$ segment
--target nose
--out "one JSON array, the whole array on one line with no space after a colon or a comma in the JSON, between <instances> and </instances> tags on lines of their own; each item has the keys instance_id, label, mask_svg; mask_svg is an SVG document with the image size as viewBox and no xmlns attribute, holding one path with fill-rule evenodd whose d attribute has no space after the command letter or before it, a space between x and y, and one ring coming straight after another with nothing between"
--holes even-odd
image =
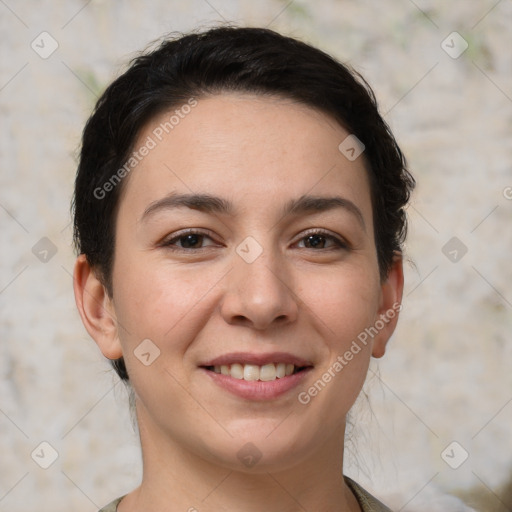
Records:
<instances>
[{"instance_id":1,"label":"nose","mask_svg":"<svg viewBox=\"0 0 512 512\"><path fill-rule=\"evenodd\" d=\"M227 323L234 325L244 325L259 330L269 329L273 324L281 326L293 322L297 319L299 299L295 293L290 271L285 268L285 263L278 260L278 256L271 255L269 251L265 251L254 261L250 263L245 261L235 253L233 267L226 277L227 281L227 286L221 306L221 315Z\"/></svg>"}]
</instances>

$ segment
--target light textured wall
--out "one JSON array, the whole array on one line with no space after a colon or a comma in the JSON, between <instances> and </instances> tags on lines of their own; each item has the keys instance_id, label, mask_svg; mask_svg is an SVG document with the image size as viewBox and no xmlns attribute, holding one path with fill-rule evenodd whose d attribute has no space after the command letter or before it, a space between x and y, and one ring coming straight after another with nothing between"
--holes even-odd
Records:
<instances>
[{"instance_id":1,"label":"light textured wall","mask_svg":"<svg viewBox=\"0 0 512 512\"><path fill-rule=\"evenodd\" d=\"M512 264L512 132L512 1L345 0L236 2L219 0L165 1L50 1L7 0L0 2L0 114L0 227L2 256L0 270L0 511L94 512L101 505L136 486L140 474L140 454L127 409L125 391L83 328L74 307L71 275L73 266L69 206L81 130L99 92L117 75L128 58L163 33L209 25L223 19L249 25L263 25L309 41L358 69L374 87L382 110L406 154L419 184L411 205L406 292L400 325L383 360L371 367L367 386L372 409L363 399L352 415L356 424L350 444L346 471L402 511L450 510L450 492L474 501L476 510L497 510L512 467L512 341ZM470 458L453 470L440 455L453 440L459 444L444 457L455 467L466 450ZM47 470L39 466L52 462L53 449L58 458ZM51 55L53 40L59 45Z\"/></svg>"}]
</instances>

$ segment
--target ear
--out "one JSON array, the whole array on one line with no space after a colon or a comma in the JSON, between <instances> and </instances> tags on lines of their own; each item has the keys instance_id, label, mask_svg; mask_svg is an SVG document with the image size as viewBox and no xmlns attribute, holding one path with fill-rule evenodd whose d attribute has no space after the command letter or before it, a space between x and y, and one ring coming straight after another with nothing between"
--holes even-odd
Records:
<instances>
[{"instance_id":1,"label":"ear","mask_svg":"<svg viewBox=\"0 0 512 512\"><path fill-rule=\"evenodd\" d=\"M381 327L378 332L373 341L372 355L378 359L384 355L387 343L394 331L397 324L402 298L404 282L403 269L403 261L401 252L395 252L394 258L386 280L381 283L381 298L377 317L375 323L376 327Z\"/></svg>"},{"instance_id":2,"label":"ear","mask_svg":"<svg viewBox=\"0 0 512 512\"><path fill-rule=\"evenodd\" d=\"M104 356L110 359L117 359L123 356L117 330L117 322L114 313L113 301L109 296L104 286L98 278L83 254L77 258L74 269L74 292L76 304L83 323L90 336L94 339Z\"/></svg>"}]
</instances>

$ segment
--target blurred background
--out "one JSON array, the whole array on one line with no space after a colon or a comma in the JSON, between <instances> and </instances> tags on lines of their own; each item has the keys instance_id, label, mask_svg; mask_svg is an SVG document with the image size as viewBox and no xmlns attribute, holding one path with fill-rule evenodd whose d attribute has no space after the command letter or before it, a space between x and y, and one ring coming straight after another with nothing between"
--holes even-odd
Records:
<instances>
[{"instance_id":1,"label":"blurred background","mask_svg":"<svg viewBox=\"0 0 512 512\"><path fill-rule=\"evenodd\" d=\"M406 289L401 320L384 358L371 365L364 396L353 409L345 471L393 508L404 512L448 510L511 511L512 435L512 222L512 1L371 0L260 0L123 1L118 0L58 1L0 0L0 108L2 120L0 131L0 337L0 511L90 512L137 486L140 476L140 451L128 410L126 391L83 328L75 308L72 287L73 253L71 245L70 203L81 130L99 94L137 52L165 33L209 27L224 21L253 26L265 26L312 43L360 71L374 88L383 114L404 150L418 185L409 209L410 231L407 247Z\"/></svg>"}]
</instances>

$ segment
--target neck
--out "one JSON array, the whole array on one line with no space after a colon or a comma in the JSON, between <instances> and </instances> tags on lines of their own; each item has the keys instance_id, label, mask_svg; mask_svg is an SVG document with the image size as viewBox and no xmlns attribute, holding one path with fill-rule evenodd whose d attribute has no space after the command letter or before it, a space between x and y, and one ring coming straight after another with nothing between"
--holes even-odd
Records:
<instances>
[{"instance_id":1,"label":"neck","mask_svg":"<svg viewBox=\"0 0 512 512\"><path fill-rule=\"evenodd\" d=\"M319 512L355 512L360 510L355 498L343 479L343 427L334 443L323 443L309 456L291 467L281 467L276 471L254 468L243 471L219 464L191 452L178 443L169 441L168 437L145 426L139 416L139 426L143 456L143 478L140 487L124 498L119 507L119 512L133 512L143 510L157 510L163 512L185 511L190 512L227 512L244 510L244 512L297 512L307 510Z\"/></svg>"}]
</instances>

